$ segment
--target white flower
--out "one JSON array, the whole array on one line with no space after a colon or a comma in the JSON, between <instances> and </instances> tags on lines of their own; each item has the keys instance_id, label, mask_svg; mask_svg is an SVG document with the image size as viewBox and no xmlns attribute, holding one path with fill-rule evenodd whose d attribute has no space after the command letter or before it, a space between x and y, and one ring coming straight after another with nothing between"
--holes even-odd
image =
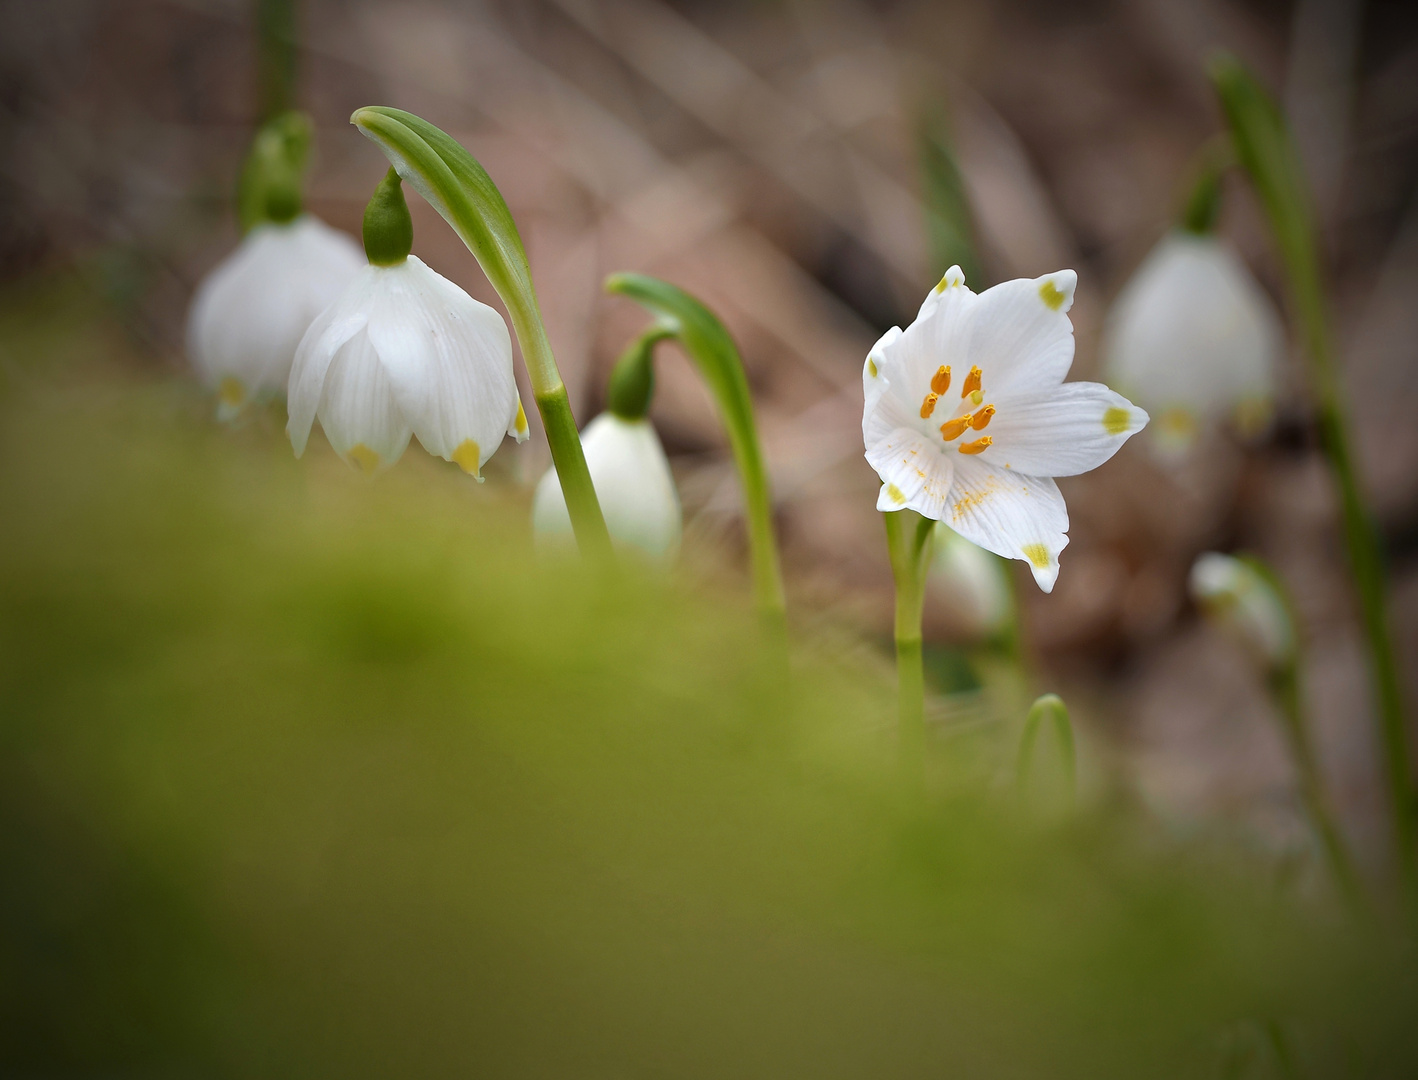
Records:
<instances>
[{"instance_id":1,"label":"white flower","mask_svg":"<svg viewBox=\"0 0 1418 1080\"><path fill-rule=\"evenodd\" d=\"M912 510L944 523L967 539L1004 557L1026 560L1044 592L1053 588L1069 522L1064 501L1052 477L1076 475L1099 466L1148 421L1146 413L1100 383L1062 383L1074 356L1073 330L1068 316L1077 279L1073 270L1003 283L977 295L965 287L961 269L953 266L924 302L916 320L904 332L894 327L874 346L865 363L863 433L867 459L883 480L877 506L882 511Z\"/></svg>"},{"instance_id":2,"label":"white flower","mask_svg":"<svg viewBox=\"0 0 1418 1080\"><path fill-rule=\"evenodd\" d=\"M475 477L507 433L522 442L527 436L527 425L514 380L510 337L502 317L411 255L395 266L366 266L340 298L316 319L300 342L290 375L288 432L297 456L302 455L316 415L330 443L342 457L368 473L395 463L414 433L428 452L454 462Z\"/></svg>"},{"instance_id":3,"label":"white flower","mask_svg":"<svg viewBox=\"0 0 1418 1080\"><path fill-rule=\"evenodd\" d=\"M582 443L589 472L611 537L619 544L638 548L658 559L670 560L679 548L682 528L682 512L669 464L658 437L648 419L628 420L607 411L591 421L582 434ZM539 540L558 542L571 539L572 527L557 474L553 467L540 479L533 501L533 530Z\"/></svg>"},{"instance_id":4,"label":"white flower","mask_svg":"<svg viewBox=\"0 0 1418 1080\"><path fill-rule=\"evenodd\" d=\"M1261 570L1249 561L1210 551L1200 555L1193 565L1189 578L1189 588L1194 601L1218 622L1234 631L1261 662L1271 667L1280 667L1291 661L1295 654L1296 638L1287 606L1274 585Z\"/></svg>"},{"instance_id":5,"label":"white flower","mask_svg":"<svg viewBox=\"0 0 1418 1080\"><path fill-rule=\"evenodd\" d=\"M250 231L233 253L217 265L199 286L190 309L187 333L189 358L204 381L219 394L219 415L228 420L254 398L285 392L296 347L313 320L338 297L364 264L363 252L353 238L305 214L287 223L258 225Z\"/></svg>"},{"instance_id":6,"label":"white flower","mask_svg":"<svg viewBox=\"0 0 1418 1080\"><path fill-rule=\"evenodd\" d=\"M938 524L935 530L935 548L929 572L932 578L943 586L948 594L951 610L965 622L976 637L986 638L1004 631L1011 617L1013 603L1004 565L997 558L944 525Z\"/></svg>"},{"instance_id":7,"label":"white flower","mask_svg":"<svg viewBox=\"0 0 1418 1080\"><path fill-rule=\"evenodd\" d=\"M1204 426L1230 416L1246 434L1261 430L1270 419L1275 383L1275 368L1283 337L1280 322L1263 292L1231 249L1213 236L1173 231L1156 246L1118 297L1108 319L1103 348L1108 379L1158 417L1150 438L1158 450L1173 456L1187 450Z\"/></svg>"}]
</instances>

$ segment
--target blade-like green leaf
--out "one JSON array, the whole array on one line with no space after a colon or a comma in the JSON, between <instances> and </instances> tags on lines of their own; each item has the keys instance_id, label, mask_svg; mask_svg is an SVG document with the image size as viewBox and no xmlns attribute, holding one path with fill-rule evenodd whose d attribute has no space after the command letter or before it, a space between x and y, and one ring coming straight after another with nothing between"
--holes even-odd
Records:
<instances>
[{"instance_id":1,"label":"blade-like green leaf","mask_svg":"<svg viewBox=\"0 0 1418 1080\"><path fill-rule=\"evenodd\" d=\"M983 285L981 269L975 248L973 216L962 176L955 159L943 112L933 108L923 115L918 128L918 148L923 184L923 190L934 275L942 275L953 265L960 265L967 281L977 289Z\"/></svg>"},{"instance_id":2,"label":"blade-like green leaf","mask_svg":"<svg viewBox=\"0 0 1418 1080\"><path fill-rule=\"evenodd\" d=\"M761 609L781 615L785 606L768 479L754 419L751 395L738 349L722 323L706 306L676 286L646 275L621 273L608 277L605 290L632 298L657 316L664 327L678 339L712 393L728 433L745 496L755 594Z\"/></svg>"}]
</instances>

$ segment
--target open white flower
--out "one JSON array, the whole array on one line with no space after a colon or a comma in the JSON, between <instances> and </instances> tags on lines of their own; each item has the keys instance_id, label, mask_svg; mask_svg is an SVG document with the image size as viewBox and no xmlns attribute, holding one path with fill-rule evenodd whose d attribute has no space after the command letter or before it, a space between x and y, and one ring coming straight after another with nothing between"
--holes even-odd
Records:
<instances>
[{"instance_id":1,"label":"open white flower","mask_svg":"<svg viewBox=\"0 0 1418 1080\"><path fill-rule=\"evenodd\" d=\"M1244 433L1255 433L1267 424L1272 412L1276 364L1282 342L1281 325L1267 298L1235 253L1214 235L1173 230L1153 250L1120 294L1109 316L1103 347L1108 380L1132 396L1158 418L1149 439L1165 456L1184 453L1207 425L1230 416Z\"/></svg>"},{"instance_id":2,"label":"open white flower","mask_svg":"<svg viewBox=\"0 0 1418 1080\"><path fill-rule=\"evenodd\" d=\"M1028 561L1039 587L1051 592L1069 525L1065 503L1052 477L1076 475L1099 466L1148 421L1147 414L1100 383L1063 383L1074 355L1073 329L1067 313L1072 303L1077 274L1067 269L1041 278L1008 281L977 295L966 287L959 267L952 267L923 303L917 318L905 331L894 327L874 346L865 363L863 433L867 459L883 480L877 506L882 512L909 509L946 524L967 539L1000 556Z\"/></svg>"},{"instance_id":3,"label":"open white flower","mask_svg":"<svg viewBox=\"0 0 1418 1080\"><path fill-rule=\"evenodd\" d=\"M308 327L342 292L364 264L364 256L354 239L305 213L286 223L265 223L252 228L235 251L215 267L198 288L189 312L187 336L189 358L203 380L218 393L219 415L230 420L252 399L285 392L295 351Z\"/></svg>"},{"instance_id":4,"label":"open white flower","mask_svg":"<svg viewBox=\"0 0 1418 1080\"><path fill-rule=\"evenodd\" d=\"M979 638L988 638L1005 630L1011 620L1013 601L1003 562L943 524L936 524L935 545L929 572L932 579L943 586L948 596L951 610L966 624L972 634Z\"/></svg>"},{"instance_id":5,"label":"open white flower","mask_svg":"<svg viewBox=\"0 0 1418 1080\"><path fill-rule=\"evenodd\" d=\"M591 421L581 435L587 465L610 535L617 544L637 548L658 559L670 560L678 550L682 531L682 511L668 461L659 438L647 418L627 419L607 411ZM572 527L556 471L552 467L539 481L533 501L533 529L538 541L557 543L572 540Z\"/></svg>"},{"instance_id":6,"label":"open white flower","mask_svg":"<svg viewBox=\"0 0 1418 1080\"><path fill-rule=\"evenodd\" d=\"M1257 565L1249 560L1209 551L1197 557L1189 577L1189 590L1194 600L1213 620L1234 632L1259 661L1270 668L1282 667L1294 659L1296 647L1296 636L1289 611L1276 586Z\"/></svg>"},{"instance_id":7,"label":"open white flower","mask_svg":"<svg viewBox=\"0 0 1418 1080\"><path fill-rule=\"evenodd\" d=\"M475 477L508 433L523 442L528 430L513 374L510 336L501 315L410 255L393 265L367 265L339 299L314 321L300 343L290 375L288 432L297 456L303 453L315 417L340 456L368 473L395 463L414 434L428 452L455 463Z\"/></svg>"}]
</instances>

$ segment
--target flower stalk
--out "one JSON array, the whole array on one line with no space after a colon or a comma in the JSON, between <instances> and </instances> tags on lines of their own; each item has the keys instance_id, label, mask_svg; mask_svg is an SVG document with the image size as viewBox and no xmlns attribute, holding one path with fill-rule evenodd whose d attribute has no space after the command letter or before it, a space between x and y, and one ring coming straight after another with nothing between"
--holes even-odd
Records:
<instances>
[{"instance_id":1,"label":"flower stalk","mask_svg":"<svg viewBox=\"0 0 1418 1080\"><path fill-rule=\"evenodd\" d=\"M518 340L567 505L577 542L583 552L609 556L610 539L585 460L568 396L547 337L522 241L506 202L487 172L460 144L438 128L412 113L385 107L367 107L355 111L350 121L386 154L399 176L435 208L465 243L504 302Z\"/></svg>"},{"instance_id":2,"label":"flower stalk","mask_svg":"<svg viewBox=\"0 0 1418 1080\"><path fill-rule=\"evenodd\" d=\"M895 609L894 632L898 680L898 740L903 767L915 777L923 769L925 737L924 712L924 682L922 652L922 624L927 567L930 561L935 522L912 510L883 512L890 560L895 586Z\"/></svg>"},{"instance_id":3,"label":"flower stalk","mask_svg":"<svg viewBox=\"0 0 1418 1080\"><path fill-rule=\"evenodd\" d=\"M646 275L622 273L610 275L605 284L607 292L633 298L658 318L658 326L649 334L675 337L699 372L714 399L728 434L744 495L754 596L760 611L780 624L785 614L785 601L767 471L754 419L752 401L741 358L732 339L719 319L696 299L673 285Z\"/></svg>"},{"instance_id":4,"label":"flower stalk","mask_svg":"<svg viewBox=\"0 0 1418 1080\"><path fill-rule=\"evenodd\" d=\"M1237 154L1261 200L1285 269L1294 318L1308 358L1321 441L1341 496L1344 537L1359 604L1374 685L1397 865L1409 902L1418 904L1418 857L1415 853L1414 791L1409 769L1403 700L1387 611L1386 576L1379 534L1361 492L1353 459L1344 396L1324 303L1315 225L1297 154L1282 113L1243 65L1233 57L1222 56L1213 63L1210 73L1231 130Z\"/></svg>"},{"instance_id":5,"label":"flower stalk","mask_svg":"<svg viewBox=\"0 0 1418 1080\"><path fill-rule=\"evenodd\" d=\"M1069 712L1063 699L1056 694L1048 693L1037 698L1028 711L1020 742L1016 767L1017 783L1021 789L1027 784L1040 731L1047 720L1052 724L1059 753L1066 795L1071 801L1076 791L1076 752Z\"/></svg>"}]
</instances>

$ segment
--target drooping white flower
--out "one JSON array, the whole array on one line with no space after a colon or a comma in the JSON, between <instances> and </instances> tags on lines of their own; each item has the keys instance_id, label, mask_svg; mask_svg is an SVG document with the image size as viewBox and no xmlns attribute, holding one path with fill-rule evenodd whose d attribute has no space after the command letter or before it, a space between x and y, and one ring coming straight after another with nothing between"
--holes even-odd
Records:
<instances>
[{"instance_id":1,"label":"drooping white flower","mask_svg":"<svg viewBox=\"0 0 1418 1080\"><path fill-rule=\"evenodd\" d=\"M1011 619L1013 603L1004 565L996 557L941 523L935 528L935 546L929 571L931 578L943 586L948 595L952 611L958 615L976 637L987 638L1004 631Z\"/></svg>"},{"instance_id":2,"label":"drooping white flower","mask_svg":"<svg viewBox=\"0 0 1418 1080\"><path fill-rule=\"evenodd\" d=\"M1120 294L1108 318L1103 349L1108 379L1158 418L1149 438L1160 452L1175 455L1186 451L1206 425L1230 417L1245 434L1263 429L1271 414L1275 387L1275 369L1282 342L1281 324L1267 298L1235 253L1214 235L1173 230L1153 250Z\"/></svg>"},{"instance_id":3,"label":"drooping white flower","mask_svg":"<svg viewBox=\"0 0 1418 1080\"><path fill-rule=\"evenodd\" d=\"M297 456L302 454L316 416L335 451L351 463L370 473L397 462L413 434L429 453L456 463L479 480L481 466L494 454L506 433L523 442L528 432L513 373L510 336L501 315L411 255L394 265L367 265L338 299L314 321L299 344L290 376L288 432Z\"/></svg>"},{"instance_id":4,"label":"drooping white flower","mask_svg":"<svg viewBox=\"0 0 1418 1080\"><path fill-rule=\"evenodd\" d=\"M966 287L959 268L953 267L927 297L915 321L904 331L894 327L874 346L865 363L863 433L867 459L883 480L877 506L882 511L911 509L947 525L967 539L1000 556L1028 561L1039 587L1050 592L1058 573L1058 556L1067 543L1068 513L1053 477L1076 475L1099 466L1148 421L1146 413L1100 383L1063 383L1073 360L1074 338L1068 315L1077 278L1073 270L1002 283L977 295Z\"/></svg>"},{"instance_id":5,"label":"drooping white flower","mask_svg":"<svg viewBox=\"0 0 1418 1080\"><path fill-rule=\"evenodd\" d=\"M588 469L611 537L618 544L637 548L658 559L670 560L678 550L682 529L682 512L670 467L661 443L648 419L628 419L607 411L589 422L581 437ZM558 543L572 538L572 527L556 471L552 467L539 481L533 501L533 530L539 541Z\"/></svg>"},{"instance_id":6,"label":"drooping white flower","mask_svg":"<svg viewBox=\"0 0 1418 1080\"><path fill-rule=\"evenodd\" d=\"M251 230L233 253L217 265L199 286L189 312L187 336L189 358L204 382L218 393L219 415L229 420L254 398L285 392L295 351L308 327L342 292L364 265L364 256L354 239L305 213L286 223L262 223Z\"/></svg>"},{"instance_id":7,"label":"drooping white flower","mask_svg":"<svg viewBox=\"0 0 1418 1080\"><path fill-rule=\"evenodd\" d=\"M1233 631L1260 661L1268 667L1277 668L1289 663L1295 656L1296 637L1290 613L1275 585L1257 566L1249 560L1209 551L1196 558L1189 576L1189 590L1195 602L1215 620Z\"/></svg>"}]
</instances>

